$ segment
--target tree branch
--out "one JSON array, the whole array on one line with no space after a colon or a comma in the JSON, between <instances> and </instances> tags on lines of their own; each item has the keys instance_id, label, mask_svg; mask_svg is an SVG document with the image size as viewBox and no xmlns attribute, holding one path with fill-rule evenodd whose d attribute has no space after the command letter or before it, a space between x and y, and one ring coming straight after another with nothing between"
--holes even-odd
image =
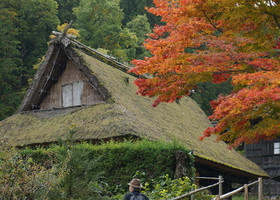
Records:
<instances>
[{"instance_id":1,"label":"tree branch","mask_svg":"<svg viewBox=\"0 0 280 200\"><path fill-rule=\"evenodd\" d=\"M209 18L204 10L202 10L203 13L206 18L209 22L214 28L222 33L224 32L214 24L213 23L210 18Z\"/></svg>"},{"instance_id":2,"label":"tree branch","mask_svg":"<svg viewBox=\"0 0 280 200\"><path fill-rule=\"evenodd\" d=\"M278 27L279 30L280 28L280 24L277 17L274 15L273 14L273 18L276 23Z\"/></svg>"},{"instance_id":3,"label":"tree branch","mask_svg":"<svg viewBox=\"0 0 280 200\"><path fill-rule=\"evenodd\" d=\"M237 73L242 72L248 72L245 70L229 70L225 71L213 72L213 74L229 74L236 73L239 72Z\"/></svg>"},{"instance_id":4,"label":"tree branch","mask_svg":"<svg viewBox=\"0 0 280 200\"><path fill-rule=\"evenodd\" d=\"M278 29L280 29L280 23L278 19L279 17L280 19L280 15L274 14L264 10L262 12L271 16L272 16L277 25Z\"/></svg>"}]
</instances>

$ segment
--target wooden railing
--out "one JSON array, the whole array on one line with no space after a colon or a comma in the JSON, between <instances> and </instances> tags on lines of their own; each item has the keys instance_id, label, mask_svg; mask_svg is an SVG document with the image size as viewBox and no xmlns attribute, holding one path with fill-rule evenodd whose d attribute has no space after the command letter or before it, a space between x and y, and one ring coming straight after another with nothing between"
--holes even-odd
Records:
<instances>
[{"instance_id":1,"label":"wooden railing","mask_svg":"<svg viewBox=\"0 0 280 200\"><path fill-rule=\"evenodd\" d=\"M213 177L197 177L195 178L203 179L207 179L218 180L218 182L214 184L201 188L195 190L183 195L176 197L170 200L179 200L189 196L192 196L196 193L216 186L219 185L219 194L214 198L211 200L220 200L225 199L234 195L244 190L244 200L248 200L248 187L252 186L253 185L258 184L258 200L263 200L263 193L262 182L262 178L258 178L258 180L249 184L245 184L245 185L235 190L225 194L222 194L222 183L224 182L222 176L217 177L219 178Z\"/></svg>"},{"instance_id":2,"label":"wooden railing","mask_svg":"<svg viewBox=\"0 0 280 200\"><path fill-rule=\"evenodd\" d=\"M225 199L234 195L244 190L244 200L248 200L248 187L254 185L254 184L258 184L258 200L263 200L263 195L262 178L258 178L258 180L249 184L245 184L245 185L231 192L221 195L217 195L216 198L212 199L213 200L220 200Z\"/></svg>"},{"instance_id":3,"label":"wooden railing","mask_svg":"<svg viewBox=\"0 0 280 200\"><path fill-rule=\"evenodd\" d=\"M216 186L219 185L219 194L222 194L222 183L224 182L222 178L222 176L217 177L219 178L213 177L195 177L201 179L205 179L218 180L218 182L214 184L201 188L195 190L183 195L176 197L170 200L179 200L189 196L191 196L198 192L201 192L202 191Z\"/></svg>"}]
</instances>

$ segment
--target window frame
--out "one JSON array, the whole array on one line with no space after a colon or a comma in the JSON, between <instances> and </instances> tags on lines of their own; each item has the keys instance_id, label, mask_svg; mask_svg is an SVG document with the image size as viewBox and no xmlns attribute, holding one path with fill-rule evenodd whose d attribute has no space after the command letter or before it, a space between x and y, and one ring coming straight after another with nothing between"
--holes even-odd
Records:
<instances>
[{"instance_id":1,"label":"window frame","mask_svg":"<svg viewBox=\"0 0 280 200\"><path fill-rule=\"evenodd\" d=\"M75 81L77 82L68 83L70 84L61 85L61 104L63 108L79 106L83 105L82 104L82 95L84 86L84 82L82 81ZM68 89L65 88L69 87L68 88Z\"/></svg>"},{"instance_id":2,"label":"window frame","mask_svg":"<svg viewBox=\"0 0 280 200\"><path fill-rule=\"evenodd\" d=\"M273 154L276 155L280 155L280 142L278 141L276 142L274 142L273 145Z\"/></svg>"}]
</instances>

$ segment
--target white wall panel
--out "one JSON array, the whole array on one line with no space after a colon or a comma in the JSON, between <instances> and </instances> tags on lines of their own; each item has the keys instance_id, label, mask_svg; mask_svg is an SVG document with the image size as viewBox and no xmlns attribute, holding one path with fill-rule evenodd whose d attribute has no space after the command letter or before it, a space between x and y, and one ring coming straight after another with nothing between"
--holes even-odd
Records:
<instances>
[{"instance_id":1,"label":"white wall panel","mask_svg":"<svg viewBox=\"0 0 280 200\"><path fill-rule=\"evenodd\" d=\"M72 84L66 84L68 85L63 85L62 88L62 106L64 107L68 107L72 106L73 91L73 87Z\"/></svg>"},{"instance_id":2,"label":"white wall panel","mask_svg":"<svg viewBox=\"0 0 280 200\"><path fill-rule=\"evenodd\" d=\"M73 85L73 106L77 106L82 104L82 97L83 87L83 83L82 81L80 82L74 82Z\"/></svg>"}]
</instances>

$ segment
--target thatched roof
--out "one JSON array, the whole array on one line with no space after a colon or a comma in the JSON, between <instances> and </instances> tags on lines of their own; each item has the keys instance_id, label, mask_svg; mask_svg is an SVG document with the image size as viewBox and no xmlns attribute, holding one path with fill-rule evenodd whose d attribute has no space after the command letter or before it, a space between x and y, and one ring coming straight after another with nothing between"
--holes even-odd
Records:
<instances>
[{"instance_id":1,"label":"thatched roof","mask_svg":"<svg viewBox=\"0 0 280 200\"><path fill-rule=\"evenodd\" d=\"M0 128L8 137L13 144L18 146L23 145L41 144L55 142L59 137L64 138L68 135L69 127L73 124L77 125L78 131L75 135L76 139L83 140L97 140L109 138L131 136L156 140L175 140L185 145L186 148L194 150L194 154L198 160L205 162L209 162L255 176L268 176L265 172L255 164L239 154L234 150L228 150L226 144L222 142L215 142L215 137L206 138L203 142L198 140L206 128L211 125L205 114L191 98L183 98L178 105L177 103L167 104L163 103L155 108L151 107L153 99L136 95L137 87L134 85L135 77L126 73L127 67L76 42L68 42L66 47L59 41L54 40L51 44L44 60L35 76L33 83L29 89L19 109L18 113L0 122ZM85 74L90 82L104 95L107 102L90 106L86 106L45 111L35 110L30 111L33 105L43 97L38 96L38 91L40 91L40 86L45 79L44 75L53 59L55 52L63 45L63 52L67 54L67 58L73 60L77 65L80 71ZM60 61L66 58L61 56ZM51 81L45 83L51 85ZM58 75L60 70L56 70Z\"/></svg>"}]
</instances>

